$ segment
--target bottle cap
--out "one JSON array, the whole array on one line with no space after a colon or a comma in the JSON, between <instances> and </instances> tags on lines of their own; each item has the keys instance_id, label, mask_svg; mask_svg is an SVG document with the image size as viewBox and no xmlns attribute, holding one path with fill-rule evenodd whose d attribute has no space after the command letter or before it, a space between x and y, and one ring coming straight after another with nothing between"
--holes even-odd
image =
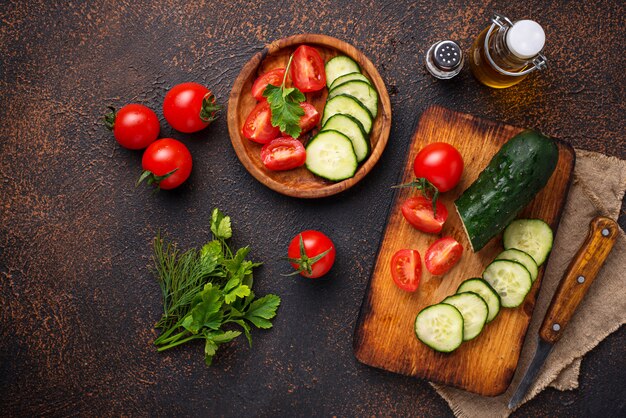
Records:
<instances>
[{"instance_id":1,"label":"bottle cap","mask_svg":"<svg viewBox=\"0 0 626 418\"><path fill-rule=\"evenodd\" d=\"M506 43L510 51L519 58L525 59L529 59L534 57L541 52L545 44L545 33L541 26L536 22L531 20L521 20L514 23L512 27L506 32Z\"/></svg>"}]
</instances>

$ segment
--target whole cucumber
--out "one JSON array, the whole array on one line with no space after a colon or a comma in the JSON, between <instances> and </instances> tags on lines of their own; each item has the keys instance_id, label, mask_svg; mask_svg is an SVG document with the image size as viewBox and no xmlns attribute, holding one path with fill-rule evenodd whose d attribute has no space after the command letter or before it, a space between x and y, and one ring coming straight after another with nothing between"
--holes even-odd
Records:
<instances>
[{"instance_id":1,"label":"whole cucumber","mask_svg":"<svg viewBox=\"0 0 626 418\"><path fill-rule=\"evenodd\" d=\"M490 240L504 229L547 183L556 167L559 155L556 143L546 136L531 130L526 130L515 136L505 143L472 185L456 200L455 204L474 252L483 248Z\"/></svg>"}]
</instances>

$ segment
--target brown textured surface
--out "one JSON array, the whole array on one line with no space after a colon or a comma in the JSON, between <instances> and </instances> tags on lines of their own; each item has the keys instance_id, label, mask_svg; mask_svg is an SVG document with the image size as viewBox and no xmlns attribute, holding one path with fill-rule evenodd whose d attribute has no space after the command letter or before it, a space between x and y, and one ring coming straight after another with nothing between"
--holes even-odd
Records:
<instances>
[{"instance_id":1,"label":"brown textured surface","mask_svg":"<svg viewBox=\"0 0 626 418\"><path fill-rule=\"evenodd\" d=\"M414 229L403 217L401 207L404 201L415 194L414 190L400 189L395 196L371 278L355 330L354 349L356 357L365 364L406 375L424 378L437 383L447 384L486 396L496 396L505 392L513 378L543 277L544 267L541 268L531 290L520 307L515 309L502 309L496 318L475 339L464 343L452 353L439 353L418 341L414 334L415 314L428 306L439 303L447 297L454 294L463 281L472 277L480 277L485 269L503 249L501 239L493 239L477 253L472 252L460 218L456 213L454 203L476 179L505 142L524 129L485 120L434 106L424 112L410 143L400 183L407 183L414 179L413 162L420 149L428 144L440 141L451 144L465 157L463 175L458 185L441 196L441 201L451 212L441 232L437 235L425 234ZM391 276L390 261L397 250L414 247L424 257L427 248L437 239L446 236L455 237L464 248L464 255L456 266L444 276L434 276L423 268L419 291L411 294L398 289ZM572 178L575 160L574 150L566 143L558 142L558 163L547 184L521 213L522 217L544 219L556 233ZM476 144L481 144L481 152L475 154Z\"/></svg>"},{"instance_id":2,"label":"brown textured surface","mask_svg":"<svg viewBox=\"0 0 626 418\"><path fill-rule=\"evenodd\" d=\"M624 134L626 76L620 61L604 61L610 49L624 51L626 7L619 1L490 2L335 1L238 4L234 2L122 2L3 1L0 7L0 222L0 409L7 415L209 415L213 416L272 415L395 415L450 416L446 403L423 381L382 372L359 364L351 354L352 332L393 194L389 186L396 181L418 117L431 103L518 126L531 126L579 147L626 158ZM133 185L141 154L120 149L98 121L107 104L120 106L133 100L153 107L161 117L160 104L168 88L181 81L199 81L211 86L224 104L241 66L268 42L302 32L324 33L352 43L374 62L391 95L394 122L388 147L372 173L352 189L332 198L308 202L282 196L260 185L239 163L229 141L225 117L202 133L186 136L171 131L162 120L162 135L183 139L194 156L194 171L188 183L178 191L154 195ZM252 244L254 257L266 261L257 282L259 293L276 292L284 298L274 330L256 333L253 350L240 341L221 352L210 370L202 364L202 347L195 345L161 355L150 347L160 309L159 288L147 271L150 239L160 227L184 246L199 245L208 237L208 212L216 205L234 217L236 242ZM550 70L502 92L479 86L466 70L452 82L435 81L423 68L423 53L434 41L454 37L467 49L494 9L514 17L535 18L545 26ZM515 413L520 416L619 416L625 411L626 332L622 329L589 354L583 363L580 390L564 393L548 390ZM317 228L333 234L340 256L328 280L317 283L280 277L287 240L301 228Z\"/></svg>"}]
</instances>

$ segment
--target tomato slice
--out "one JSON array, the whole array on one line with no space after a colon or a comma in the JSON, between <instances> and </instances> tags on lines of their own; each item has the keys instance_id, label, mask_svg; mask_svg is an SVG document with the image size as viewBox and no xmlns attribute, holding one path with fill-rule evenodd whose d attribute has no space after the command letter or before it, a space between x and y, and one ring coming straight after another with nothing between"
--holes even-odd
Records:
<instances>
[{"instance_id":1,"label":"tomato slice","mask_svg":"<svg viewBox=\"0 0 626 418\"><path fill-rule=\"evenodd\" d=\"M304 102L299 105L303 108L305 113L300 119L299 124L301 131L301 135L311 130L316 127L320 120L321 116L315 107L308 103Z\"/></svg>"},{"instance_id":2,"label":"tomato slice","mask_svg":"<svg viewBox=\"0 0 626 418\"><path fill-rule=\"evenodd\" d=\"M252 87L252 94L254 98L258 101L263 101L267 99L263 95L263 93L268 84L276 86L281 86L285 73L285 68L276 68L258 77L255 81Z\"/></svg>"},{"instance_id":3,"label":"tomato slice","mask_svg":"<svg viewBox=\"0 0 626 418\"><path fill-rule=\"evenodd\" d=\"M422 232L431 233L439 233L442 229L445 222L448 216L447 208L439 201L436 202L436 216L433 215L432 201L421 195L420 196L409 198L403 203L401 209L404 216L411 225Z\"/></svg>"},{"instance_id":4,"label":"tomato slice","mask_svg":"<svg viewBox=\"0 0 626 418\"><path fill-rule=\"evenodd\" d=\"M280 136L280 129L271 125L271 112L270 107L266 100L256 105L255 107L248 116L243 127L243 135L250 140L258 143L265 144Z\"/></svg>"},{"instance_id":5,"label":"tomato slice","mask_svg":"<svg viewBox=\"0 0 626 418\"><path fill-rule=\"evenodd\" d=\"M281 137L273 140L261 148L261 159L266 168L275 171L281 171L290 170L303 165L306 160L306 151L301 142L291 137Z\"/></svg>"},{"instance_id":6,"label":"tomato slice","mask_svg":"<svg viewBox=\"0 0 626 418\"><path fill-rule=\"evenodd\" d=\"M294 53L290 69L290 75L294 86L303 92L310 92L322 90L326 85L326 79L324 61L316 49L305 45L300 45Z\"/></svg>"},{"instance_id":7,"label":"tomato slice","mask_svg":"<svg viewBox=\"0 0 626 418\"><path fill-rule=\"evenodd\" d=\"M427 250L425 256L425 262L427 270L434 275L442 275L446 273L459 262L463 252L463 246L452 237L444 237L434 242Z\"/></svg>"},{"instance_id":8,"label":"tomato slice","mask_svg":"<svg viewBox=\"0 0 626 418\"><path fill-rule=\"evenodd\" d=\"M391 262L391 269L392 277L396 285L401 289L408 292L413 292L418 289L422 273L422 268L420 255L418 251L411 249L403 249L396 252L393 256Z\"/></svg>"}]
</instances>

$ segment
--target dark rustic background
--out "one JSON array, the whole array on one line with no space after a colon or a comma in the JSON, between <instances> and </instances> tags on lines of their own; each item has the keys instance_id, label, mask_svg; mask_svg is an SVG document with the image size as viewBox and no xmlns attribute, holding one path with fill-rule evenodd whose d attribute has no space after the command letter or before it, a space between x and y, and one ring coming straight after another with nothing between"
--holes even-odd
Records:
<instances>
[{"instance_id":1,"label":"dark rustic background","mask_svg":"<svg viewBox=\"0 0 626 418\"><path fill-rule=\"evenodd\" d=\"M3 1L0 6L0 186L0 410L3 415L140 415L277 416L281 415L350 416L447 416L451 410L426 382L387 373L359 364L352 355L352 332L386 218L394 184L419 115L432 103L521 126L533 127L577 146L626 159L624 42L626 6L620 1L427 1L294 2L126 1ZM388 147L374 171L352 190L326 200L304 201L277 195L253 179L240 165L230 144L224 114L211 128L191 136L172 131L162 118L161 105L165 92L177 82L196 81L210 86L223 104L242 65L269 41L304 32L333 35L358 47L376 64L389 89L393 109L393 126ZM214 206L233 216L236 244L251 244L254 258L267 262L258 272L257 293L276 292L284 298L273 330L255 333L252 350L242 340L222 349L211 369L203 365L201 344L158 354L151 345L161 308L159 288L148 270L151 240L159 228L184 247L200 245L209 238L208 215ZM495 9L513 18L535 18L545 27L550 70L500 92L478 85L467 69L451 82L435 81L423 69L423 53L433 42L447 38L458 39L466 51ZM194 173L180 190L153 195L146 189L133 187L140 170L141 153L122 150L98 120L108 104L119 106L136 101L152 107L161 118L161 135L182 139L194 156ZM626 414L626 333L623 328L594 349L583 361L580 389L564 393L548 389L515 415L616 416ZM327 231L337 243L339 258L328 280L317 282L279 276L289 267L278 259L285 255L288 240L305 227Z\"/></svg>"}]
</instances>

